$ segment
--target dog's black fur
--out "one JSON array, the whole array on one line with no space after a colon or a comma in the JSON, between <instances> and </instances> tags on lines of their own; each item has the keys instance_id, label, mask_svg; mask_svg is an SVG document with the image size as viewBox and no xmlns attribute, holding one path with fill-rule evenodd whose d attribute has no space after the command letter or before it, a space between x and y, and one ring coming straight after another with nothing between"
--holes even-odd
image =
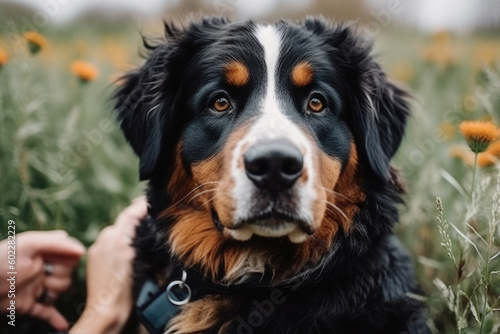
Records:
<instances>
[{"instance_id":1,"label":"dog's black fur","mask_svg":"<svg viewBox=\"0 0 500 334\"><path fill-rule=\"evenodd\" d=\"M388 81L380 67L370 55L371 43L360 37L352 25L333 25L322 19L307 19L298 23L277 23L298 47L291 46L291 56L309 57L319 63L324 62L334 67L334 74L324 70L318 74L334 89L340 100L336 112L338 119L325 129L313 123L310 128L322 150L333 156L340 156L338 145L332 145L328 133L346 126L345 135L356 143L359 159L357 175L365 196L354 218L351 231L340 229L319 262L295 273L281 287L285 301L273 307L258 326L249 325L257 304L269 299L272 289L239 290L230 309L217 315L216 325L206 331L216 333L226 324L222 332L233 333L429 333L422 312L422 304L410 295L420 293L413 276L410 258L393 234L393 228L398 220L396 204L400 202L401 185L397 173L388 164L402 141L409 110L406 92ZM123 84L116 93L116 107L123 131L140 159L140 178L150 180L147 195L150 207L149 216L138 228L135 243L137 255L134 265L135 294L146 279L160 277L172 264L173 255L167 241L170 226L176 219L160 215L172 202L172 194L165 190L176 165L182 164L188 175L191 164L205 159L220 151L232 128L217 121L205 119L199 111L198 95L215 74L211 72L210 63L228 55L221 52L247 54L245 61L251 69L259 60L243 47L258 48L248 36L254 26L253 22L233 23L221 18L209 18L181 28L166 24L166 42L153 46L146 44L151 54L142 69L126 76ZM181 139L184 143L194 141L200 146L198 150L185 143L181 161L177 160L175 148ZM318 47L314 49L307 48L309 41ZM258 78L250 88L258 89ZM242 99L250 99L241 91ZM242 43L232 43L236 39Z\"/></svg>"}]
</instances>

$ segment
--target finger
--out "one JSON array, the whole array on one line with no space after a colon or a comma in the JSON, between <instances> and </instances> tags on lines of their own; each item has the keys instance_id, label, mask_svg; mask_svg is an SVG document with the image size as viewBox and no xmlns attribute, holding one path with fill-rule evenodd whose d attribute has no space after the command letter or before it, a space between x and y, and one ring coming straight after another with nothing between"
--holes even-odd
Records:
<instances>
[{"instance_id":1,"label":"finger","mask_svg":"<svg viewBox=\"0 0 500 334\"><path fill-rule=\"evenodd\" d=\"M147 216L147 205L145 201L143 202L137 202L133 204L124 210L118 217L114 225L119 229L130 235L134 235L134 231L139 222Z\"/></svg>"},{"instance_id":2,"label":"finger","mask_svg":"<svg viewBox=\"0 0 500 334\"><path fill-rule=\"evenodd\" d=\"M60 277L70 277L73 271L75 266L78 262L76 261L64 260L51 257L53 258L46 258L45 261L46 265L50 264L52 267L52 272L49 273L45 272L46 277L47 276Z\"/></svg>"},{"instance_id":3,"label":"finger","mask_svg":"<svg viewBox=\"0 0 500 334\"><path fill-rule=\"evenodd\" d=\"M58 331L65 331L70 327L67 321L55 308L51 306L38 303L35 303L29 314L35 317L47 322Z\"/></svg>"},{"instance_id":4,"label":"finger","mask_svg":"<svg viewBox=\"0 0 500 334\"><path fill-rule=\"evenodd\" d=\"M139 203L146 203L147 205L147 200L146 196L142 195L144 196L140 196L132 200L132 204Z\"/></svg>"},{"instance_id":5,"label":"finger","mask_svg":"<svg viewBox=\"0 0 500 334\"><path fill-rule=\"evenodd\" d=\"M39 231L37 232L28 232L32 233L29 237L29 242L31 246L43 254L48 254L79 258L85 253L85 247L80 242L73 238L69 237L65 231ZM19 240L20 247L23 240Z\"/></svg>"},{"instance_id":6,"label":"finger","mask_svg":"<svg viewBox=\"0 0 500 334\"><path fill-rule=\"evenodd\" d=\"M57 293L61 293L67 290L71 285L71 278L69 277L62 277L47 276L44 280L44 286L49 290Z\"/></svg>"},{"instance_id":7,"label":"finger","mask_svg":"<svg viewBox=\"0 0 500 334\"><path fill-rule=\"evenodd\" d=\"M65 255L47 253L43 255L43 260L44 260L46 264L47 262L56 265L60 265L70 267L75 267L79 262L80 258L79 257L63 256Z\"/></svg>"},{"instance_id":8,"label":"finger","mask_svg":"<svg viewBox=\"0 0 500 334\"><path fill-rule=\"evenodd\" d=\"M25 268L25 270L19 270L18 273L19 277L16 281L16 286L21 287L32 284L38 280L41 280L43 277L44 267L43 269L44 263L43 259L39 256L32 258L24 259L20 259L18 264L18 268Z\"/></svg>"},{"instance_id":9,"label":"finger","mask_svg":"<svg viewBox=\"0 0 500 334\"><path fill-rule=\"evenodd\" d=\"M145 197L139 197L132 201L132 204L126 208L123 212L124 215L132 218L139 219L143 219L147 216L148 206L147 202Z\"/></svg>"}]
</instances>

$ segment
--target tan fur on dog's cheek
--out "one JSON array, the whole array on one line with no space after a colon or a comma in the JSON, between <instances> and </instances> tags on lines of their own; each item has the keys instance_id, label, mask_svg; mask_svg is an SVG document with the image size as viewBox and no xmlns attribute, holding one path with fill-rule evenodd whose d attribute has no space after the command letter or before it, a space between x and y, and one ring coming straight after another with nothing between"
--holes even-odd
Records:
<instances>
[{"instance_id":1,"label":"tan fur on dog's cheek","mask_svg":"<svg viewBox=\"0 0 500 334\"><path fill-rule=\"evenodd\" d=\"M335 204L342 209L349 218L349 220L341 219L343 230L349 232L352 228L353 218L359 210L358 204L366 200L366 195L361 187L361 181L358 176L358 160L357 147L353 141L351 144L351 154L347 165L335 186L334 191L342 195L334 196Z\"/></svg>"},{"instance_id":2,"label":"tan fur on dog's cheek","mask_svg":"<svg viewBox=\"0 0 500 334\"><path fill-rule=\"evenodd\" d=\"M204 274L214 278L220 267L222 258L218 254L224 238L214 226L210 213L197 211L191 212L180 212L177 220L170 229L168 238L172 253L177 257L180 258L187 267L192 267L202 264L202 270Z\"/></svg>"},{"instance_id":3,"label":"tan fur on dog's cheek","mask_svg":"<svg viewBox=\"0 0 500 334\"><path fill-rule=\"evenodd\" d=\"M319 158L315 160L319 167L319 173L320 177L317 178L315 188L319 198L315 201L315 205L312 210L315 214L315 221L316 229L320 227L324 219L327 211L331 211L333 208L327 204L327 201L333 203L331 196L325 189L333 189L333 188L338 180L342 166L340 161L328 156L324 153L320 151Z\"/></svg>"},{"instance_id":4,"label":"tan fur on dog's cheek","mask_svg":"<svg viewBox=\"0 0 500 334\"><path fill-rule=\"evenodd\" d=\"M171 196L171 205L159 215L159 218L165 218L171 215L175 215L180 210L200 210L202 209L209 210L211 206L211 200L219 182L220 176L220 168L222 161L220 155L216 155L206 160L193 165L192 170L192 176L188 175L183 167L181 158L182 142L176 145L174 160L180 162L174 164L174 168L167 187L167 191Z\"/></svg>"},{"instance_id":5,"label":"tan fur on dog's cheek","mask_svg":"<svg viewBox=\"0 0 500 334\"><path fill-rule=\"evenodd\" d=\"M324 219L326 208L326 195L324 190L320 188L320 191L316 193L318 194L318 198L314 201L313 207L314 223L313 229L318 230L321 226L322 222Z\"/></svg>"},{"instance_id":6,"label":"tan fur on dog's cheek","mask_svg":"<svg viewBox=\"0 0 500 334\"><path fill-rule=\"evenodd\" d=\"M171 196L171 206L167 207L164 211L160 213L159 218L162 219L172 215L170 214L179 210L183 207L187 207L191 203L187 203L182 199L186 196L195 188L194 182L191 177L189 177L183 167L181 163L177 163L173 165L173 170L169 182L166 186L166 190ZM181 161L182 142L179 142L175 148L174 161Z\"/></svg>"},{"instance_id":7,"label":"tan fur on dog's cheek","mask_svg":"<svg viewBox=\"0 0 500 334\"><path fill-rule=\"evenodd\" d=\"M356 146L352 142L350 157L345 169L342 172L342 165L340 161L325 154L324 152L320 151L319 156L315 162L319 164L319 173L321 177L320 181L316 185L317 192L319 196L313 208L315 211L315 220L321 220L315 233L307 238L299 247L296 257L295 265L299 268L308 262L314 263L320 260L324 253L328 252L331 248L332 243L340 228L347 232L351 230L354 217L359 210L358 204L364 200L365 196L361 189L357 176L358 160ZM345 215L341 214L334 208L326 204L326 201L335 204ZM335 195L335 192L340 193L340 195ZM324 190L326 189L332 189L332 191Z\"/></svg>"},{"instance_id":8,"label":"tan fur on dog's cheek","mask_svg":"<svg viewBox=\"0 0 500 334\"><path fill-rule=\"evenodd\" d=\"M220 190L215 196L214 204L214 208L218 215L219 220L228 226L229 222L233 222L233 215L235 210L235 206L234 202L232 198L229 194L229 189L233 189L232 188L230 183L228 187L224 186Z\"/></svg>"},{"instance_id":9,"label":"tan fur on dog's cheek","mask_svg":"<svg viewBox=\"0 0 500 334\"><path fill-rule=\"evenodd\" d=\"M202 186L191 198L198 198L198 200L208 211L212 207L214 195L217 191L219 185L219 181L221 177L220 172L223 160L219 154L207 160L195 164L191 167L194 183L198 186Z\"/></svg>"},{"instance_id":10,"label":"tan fur on dog's cheek","mask_svg":"<svg viewBox=\"0 0 500 334\"><path fill-rule=\"evenodd\" d=\"M342 169L342 163L338 160L329 156L322 152L319 160L320 161L321 179L320 181L322 186L328 189L333 189L339 179L340 174Z\"/></svg>"},{"instance_id":11,"label":"tan fur on dog's cheek","mask_svg":"<svg viewBox=\"0 0 500 334\"><path fill-rule=\"evenodd\" d=\"M171 320L168 325L165 334L201 333L206 332L217 327L223 326L227 328L228 324L224 324L222 320L230 310L234 302L230 298L210 295L209 295L201 299L182 306L182 311Z\"/></svg>"},{"instance_id":12,"label":"tan fur on dog's cheek","mask_svg":"<svg viewBox=\"0 0 500 334\"><path fill-rule=\"evenodd\" d=\"M234 156L236 147L245 136L250 124L246 123L238 128L228 139L222 151L222 155L224 159L222 166L221 179L218 190L214 198L214 207L222 224L226 226L232 226L234 218L234 213L236 209L236 204L232 196L234 188L234 182L231 171ZM237 168L242 169L242 173L244 173L243 157L242 158L242 153L237 162ZM244 151L246 145L243 145L242 152Z\"/></svg>"}]
</instances>

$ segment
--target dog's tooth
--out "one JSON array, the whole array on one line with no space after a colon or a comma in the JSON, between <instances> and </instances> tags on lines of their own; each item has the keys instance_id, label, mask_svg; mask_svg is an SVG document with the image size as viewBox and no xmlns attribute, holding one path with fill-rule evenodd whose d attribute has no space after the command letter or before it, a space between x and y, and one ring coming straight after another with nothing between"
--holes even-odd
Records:
<instances>
[{"instance_id":1,"label":"dog's tooth","mask_svg":"<svg viewBox=\"0 0 500 334\"><path fill-rule=\"evenodd\" d=\"M244 226L242 227L237 229L231 230L231 234L233 238L238 240L243 241L249 240L252 236L253 234L253 230L248 226Z\"/></svg>"},{"instance_id":2,"label":"dog's tooth","mask_svg":"<svg viewBox=\"0 0 500 334\"><path fill-rule=\"evenodd\" d=\"M307 237L307 234L298 228L296 229L287 235L292 243L301 243L305 241Z\"/></svg>"}]
</instances>

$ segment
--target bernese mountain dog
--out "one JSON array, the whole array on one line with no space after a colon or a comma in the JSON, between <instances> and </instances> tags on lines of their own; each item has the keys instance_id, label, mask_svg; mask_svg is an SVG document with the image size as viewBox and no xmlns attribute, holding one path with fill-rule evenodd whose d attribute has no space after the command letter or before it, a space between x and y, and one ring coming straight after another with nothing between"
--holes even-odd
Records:
<instances>
[{"instance_id":1,"label":"bernese mountain dog","mask_svg":"<svg viewBox=\"0 0 500 334\"><path fill-rule=\"evenodd\" d=\"M370 54L372 43L351 23L334 24L322 18L308 18L299 22L280 21L276 23L234 22L218 17L200 19L185 25L165 24L165 39L144 43L149 51L148 59L140 69L125 76L115 95L117 113L125 136L140 159L140 178L148 181L149 216L139 225L134 243L138 254L134 262L134 289L141 332L157 333L429 333L423 314L422 298L413 274L410 257L393 234L404 184L390 161L400 145L409 113L408 93L390 81Z\"/></svg>"}]
</instances>

